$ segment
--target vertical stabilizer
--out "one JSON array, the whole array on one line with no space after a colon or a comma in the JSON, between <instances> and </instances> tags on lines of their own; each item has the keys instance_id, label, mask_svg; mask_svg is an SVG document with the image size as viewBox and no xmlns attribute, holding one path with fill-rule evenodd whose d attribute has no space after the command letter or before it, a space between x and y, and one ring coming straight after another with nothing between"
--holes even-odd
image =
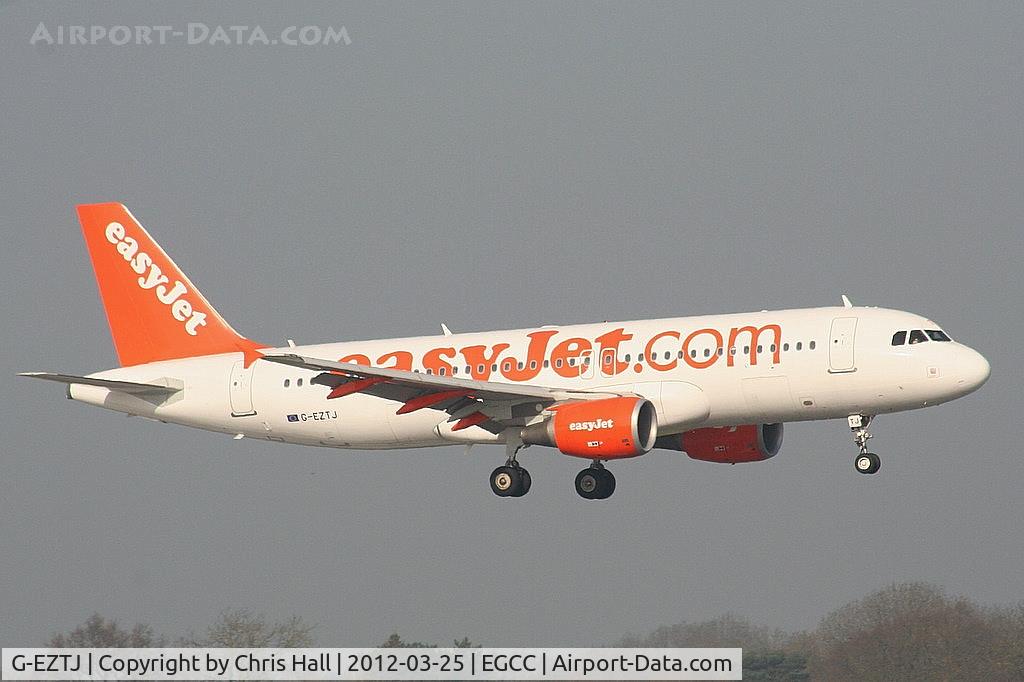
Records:
<instances>
[{"instance_id":1,"label":"vertical stabilizer","mask_svg":"<svg viewBox=\"0 0 1024 682\"><path fill-rule=\"evenodd\" d=\"M256 355L254 350L262 346L239 335L218 313L125 207L118 203L78 205L77 209L116 350L122 366L136 365L162 360L240 351L245 354L248 365Z\"/></svg>"}]
</instances>

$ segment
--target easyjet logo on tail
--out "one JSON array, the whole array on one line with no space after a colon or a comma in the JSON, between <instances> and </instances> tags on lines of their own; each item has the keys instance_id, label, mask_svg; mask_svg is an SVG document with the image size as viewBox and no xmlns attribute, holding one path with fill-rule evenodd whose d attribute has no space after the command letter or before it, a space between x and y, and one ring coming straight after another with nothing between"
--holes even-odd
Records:
<instances>
[{"instance_id":1,"label":"easyjet logo on tail","mask_svg":"<svg viewBox=\"0 0 1024 682\"><path fill-rule=\"evenodd\" d=\"M141 289L153 292L157 300L168 308L168 314L183 325L184 330L190 335L196 336L198 327L206 325L207 314L196 310L188 298L189 290L183 282L175 280L172 286L169 278L149 253L140 250L138 241L127 234L123 225L118 222L111 222L106 226L104 234L108 242L113 245L130 268L137 274L142 275L135 280Z\"/></svg>"}]
</instances>

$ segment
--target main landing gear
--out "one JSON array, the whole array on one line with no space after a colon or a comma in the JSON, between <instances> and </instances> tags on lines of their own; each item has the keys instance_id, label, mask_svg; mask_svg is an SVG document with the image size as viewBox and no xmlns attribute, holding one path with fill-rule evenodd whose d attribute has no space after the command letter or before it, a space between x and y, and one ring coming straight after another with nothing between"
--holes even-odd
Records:
<instances>
[{"instance_id":1,"label":"main landing gear","mask_svg":"<svg viewBox=\"0 0 1024 682\"><path fill-rule=\"evenodd\" d=\"M490 476L490 485L493 492L500 497L523 497L530 489L532 481L529 472L517 462L517 454L525 445L517 438L509 438L506 442L507 459L505 464L494 469ZM615 478L610 471L606 470L602 462L594 460L591 466L579 472L575 480L575 487L578 494L585 499L605 499L611 496L616 486Z\"/></svg>"},{"instance_id":2,"label":"main landing gear","mask_svg":"<svg viewBox=\"0 0 1024 682\"><path fill-rule=\"evenodd\" d=\"M855 468L860 474L874 474L880 469L881 461L877 454L868 452L867 441L873 437L868 431L868 427L873 417L866 415L855 414L848 417L848 423L853 434L855 444L859 447L859 453L854 460Z\"/></svg>"},{"instance_id":3,"label":"main landing gear","mask_svg":"<svg viewBox=\"0 0 1024 682\"><path fill-rule=\"evenodd\" d=\"M520 497L529 492L532 482L529 472L515 461L497 468L491 473L490 482L492 492L501 497Z\"/></svg>"},{"instance_id":4,"label":"main landing gear","mask_svg":"<svg viewBox=\"0 0 1024 682\"><path fill-rule=\"evenodd\" d=\"M490 485L493 492L500 497L521 497L529 492L532 482L529 472L519 464L516 458L517 454L525 445L518 439L510 438L506 444L507 460L504 466L497 467L490 475Z\"/></svg>"},{"instance_id":5,"label":"main landing gear","mask_svg":"<svg viewBox=\"0 0 1024 682\"><path fill-rule=\"evenodd\" d=\"M575 483L576 492L585 499L606 499L614 492L616 483L614 477L610 471L606 470L601 462L595 460L591 466L583 470L576 476Z\"/></svg>"}]
</instances>

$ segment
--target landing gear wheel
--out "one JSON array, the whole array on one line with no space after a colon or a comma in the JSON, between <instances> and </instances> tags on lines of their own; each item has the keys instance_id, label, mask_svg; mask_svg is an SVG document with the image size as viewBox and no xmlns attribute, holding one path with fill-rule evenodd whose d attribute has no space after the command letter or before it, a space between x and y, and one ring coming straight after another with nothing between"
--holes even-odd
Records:
<instances>
[{"instance_id":1,"label":"landing gear wheel","mask_svg":"<svg viewBox=\"0 0 1024 682\"><path fill-rule=\"evenodd\" d=\"M602 477L600 491L600 495L595 499L605 499L611 496L615 490L616 484L616 480L612 473L605 469L600 470Z\"/></svg>"},{"instance_id":2,"label":"landing gear wheel","mask_svg":"<svg viewBox=\"0 0 1024 682\"><path fill-rule=\"evenodd\" d=\"M611 472L600 466L593 466L579 472L575 480L576 492L585 499L606 499L615 491L615 479Z\"/></svg>"},{"instance_id":3,"label":"landing gear wheel","mask_svg":"<svg viewBox=\"0 0 1024 682\"><path fill-rule=\"evenodd\" d=\"M881 462L879 456L873 453L867 452L858 455L855 459L855 467L858 472L862 474L874 474L879 470Z\"/></svg>"},{"instance_id":4,"label":"landing gear wheel","mask_svg":"<svg viewBox=\"0 0 1024 682\"><path fill-rule=\"evenodd\" d=\"M601 487L602 479L600 470L593 468L587 468L578 473L575 480L575 487L578 494L585 499L597 499L597 494Z\"/></svg>"},{"instance_id":5,"label":"landing gear wheel","mask_svg":"<svg viewBox=\"0 0 1024 682\"><path fill-rule=\"evenodd\" d=\"M493 493L501 497L516 497L526 493L524 492L520 493L523 483L522 468L507 466L502 466L495 469L490 476L490 485Z\"/></svg>"}]
</instances>

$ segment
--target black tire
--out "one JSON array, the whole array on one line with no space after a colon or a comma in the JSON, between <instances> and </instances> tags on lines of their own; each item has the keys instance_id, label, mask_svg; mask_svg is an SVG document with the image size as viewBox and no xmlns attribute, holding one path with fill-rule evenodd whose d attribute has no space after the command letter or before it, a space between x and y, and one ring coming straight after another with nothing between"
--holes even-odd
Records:
<instances>
[{"instance_id":1,"label":"black tire","mask_svg":"<svg viewBox=\"0 0 1024 682\"><path fill-rule=\"evenodd\" d=\"M881 463L879 456L874 453L861 453L855 459L855 468L859 473L869 475L877 473L879 471Z\"/></svg>"},{"instance_id":2,"label":"black tire","mask_svg":"<svg viewBox=\"0 0 1024 682\"><path fill-rule=\"evenodd\" d=\"M616 486L616 480L613 474L608 469L600 469L601 479L601 483L598 496L594 499L606 499L614 493Z\"/></svg>"},{"instance_id":3,"label":"black tire","mask_svg":"<svg viewBox=\"0 0 1024 682\"><path fill-rule=\"evenodd\" d=\"M492 491L496 495L500 497L511 497L516 496L522 485L522 478L520 474L520 470L512 467L502 466L495 469L490 476L490 484Z\"/></svg>"},{"instance_id":4,"label":"black tire","mask_svg":"<svg viewBox=\"0 0 1024 682\"><path fill-rule=\"evenodd\" d=\"M520 490L516 496L520 497L528 493L532 484L532 479L528 471L524 468L520 467L519 469L520 479Z\"/></svg>"},{"instance_id":5,"label":"black tire","mask_svg":"<svg viewBox=\"0 0 1024 682\"><path fill-rule=\"evenodd\" d=\"M583 470L578 473L575 480L575 487L578 494L585 499L597 499L597 496L602 487L603 478L599 470L591 467Z\"/></svg>"},{"instance_id":6,"label":"black tire","mask_svg":"<svg viewBox=\"0 0 1024 682\"><path fill-rule=\"evenodd\" d=\"M585 500L602 500L612 494L605 495L606 488L608 490L608 479L611 475L604 469L599 469L596 467L589 467L577 474L577 480L575 480L575 487L579 496ZM614 478L611 478L611 490L615 489Z\"/></svg>"}]
</instances>

